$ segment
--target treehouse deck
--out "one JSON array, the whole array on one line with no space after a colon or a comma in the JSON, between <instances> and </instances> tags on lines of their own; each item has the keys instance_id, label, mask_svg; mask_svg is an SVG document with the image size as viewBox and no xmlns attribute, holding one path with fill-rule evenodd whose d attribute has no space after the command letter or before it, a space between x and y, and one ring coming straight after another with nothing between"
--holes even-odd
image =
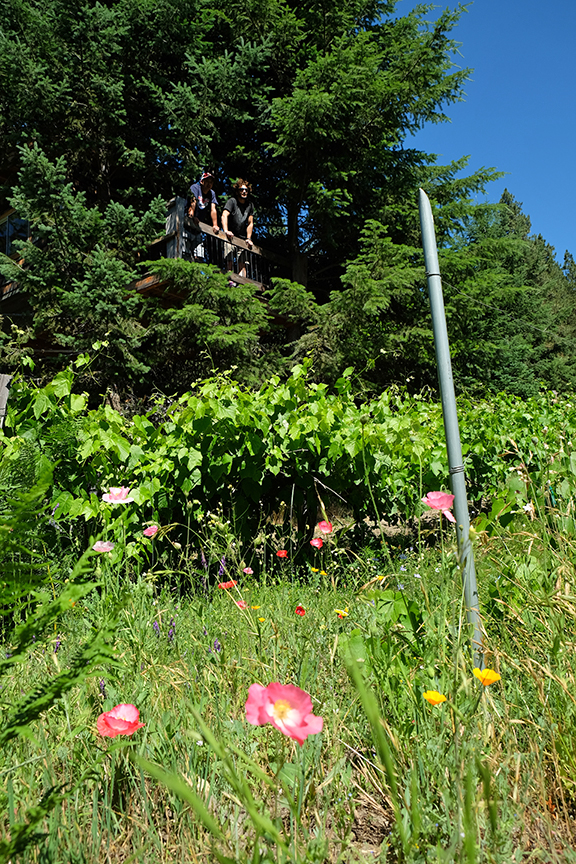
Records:
<instances>
[{"instance_id":1,"label":"treehouse deck","mask_svg":"<svg viewBox=\"0 0 576 864\"><path fill-rule=\"evenodd\" d=\"M150 244L145 253L141 255L142 264L137 265L143 268L146 261L164 258L179 258L190 261L201 259L220 268L234 282L253 286L258 291L271 285L271 273L274 268L289 268L288 260L256 244L250 248L243 239L235 237L230 240L224 237L222 230L216 235L211 226L201 222L196 226L186 212L186 198L174 197L168 205L165 234ZM170 292L169 281L153 274L143 273L142 277L131 283L130 288L145 295L161 293L167 300L180 298ZM6 282L0 283L0 302L6 301L19 293L18 282ZM11 219L23 224L23 220L17 220L12 210L0 218L5 220L8 234ZM242 275L238 270L245 269L247 275ZM19 237L23 236L21 226Z\"/></svg>"}]
</instances>

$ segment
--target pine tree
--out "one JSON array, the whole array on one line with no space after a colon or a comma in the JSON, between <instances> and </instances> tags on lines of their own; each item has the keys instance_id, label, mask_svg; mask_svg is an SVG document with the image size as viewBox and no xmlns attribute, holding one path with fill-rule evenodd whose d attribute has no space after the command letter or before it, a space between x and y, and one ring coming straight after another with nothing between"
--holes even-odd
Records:
<instances>
[{"instance_id":1,"label":"pine tree","mask_svg":"<svg viewBox=\"0 0 576 864\"><path fill-rule=\"evenodd\" d=\"M502 390L525 396L536 394L540 387L574 388L576 381L573 289L554 258L554 249L541 238L530 234L530 219L506 189L499 204L473 204L470 194L474 187L462 185L459 196L453 184L460 185L451 172L443 175L434 169L434 178L428 178L428 188L433 199L440 264L455 383L458 390L471 394ZM394 242L388 227L376 222L369 222L363 234L363 252L347 267L341 292L334 291L320 311L320 326L302 340L297 350L313 354L317 376L334 381L348 365L354 365L368 389L379 389L393 383L413 389L437 388L435 353L415 202L405 212L406 236L414 237L414 245Z\"/></svg>"},{"instance_id":2,"label":"pine tree","mask_svg":"<svg viewBox=\"0 0 576 864\"><path fill-rule=\"evenodd\" d=\"M467 71L451 65L456 44L450 36L462 10L444 12L431 27L425 23L426 5L403 16L395 15L397 0L336 0L327 7L324 0L249 0L244 4L223 0L217 6L205 0L136 0L110 4L87 0L9 0L4 4L0 54L0 153L35 141L52 161L64 155L73 187L103 209L112 200L141 207L159 194L166 199L185 190L202 165L218 169L218 191L224 195L228 179L247 175L255 185L259 237L289 253L299 281L306 282L306 261L319 298L338 285L344 262L358 253L360 231L367 218L383 219L383 212L393 212L413 190L415 176L431 157L405 146L409 135L425 123L445 120L445 107L460 98Z\"/></svg>"}]
</instances>

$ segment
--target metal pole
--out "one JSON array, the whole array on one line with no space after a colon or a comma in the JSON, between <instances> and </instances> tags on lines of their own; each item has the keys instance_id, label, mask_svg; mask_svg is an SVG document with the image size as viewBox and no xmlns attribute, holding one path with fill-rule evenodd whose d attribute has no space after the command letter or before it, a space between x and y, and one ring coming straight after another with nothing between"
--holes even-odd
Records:
<instances>
[{"instance_id":1,"label":"metal pole","mask_svg":"<svg viewBox=\"0 0 576 864\"><path fill-rule=\"evenodd\" d=\"M437 364L452 491L454 495L454 509L457 526L458 552L461 569L468 623L473 627L472 649L476 666L483 668L483 634L478 602L478 594L473 550L469 535L470 526L465 479L447 330L433 218L430 202L425 192L419 189L419 209L427 280L432 319Z\"/></svg>"}]
</instances>

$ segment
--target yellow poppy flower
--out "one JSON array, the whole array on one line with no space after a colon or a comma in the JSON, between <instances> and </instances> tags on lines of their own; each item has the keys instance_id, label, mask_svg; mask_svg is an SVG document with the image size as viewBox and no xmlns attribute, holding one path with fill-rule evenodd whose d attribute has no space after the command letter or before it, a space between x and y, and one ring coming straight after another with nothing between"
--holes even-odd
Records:
<instances>
[{"instance_id":1,"label":"yellow poppy flower","mask_svg":"<svg viewBox=\"0 0 576 864\"><path fill-rule=\"evenodd\" d=\"M423 698L427 700L431 705L437 705L447 700L447 697L437 691L430 690L423 693Z\"/></svg>"},{"instance_id":2,"label":"yellow poppy flower","mask_svg":"<svg viewBox=\"0 0 576 864\"><path fill-rule=\"evenodd\" d=\"M346 609L336 609L334 610L340 619L341 618L347 617L349 614L348 606L344 608Z\"/></svg>"},{"instance_id":3,"label":"yellow poppy flower","mask_svg":"<svg viewBox=\"0 0 576 864\"><path fill-rule=\"evenodd\" d=\"M259 619L258 617L258 621L262 623L265 622L266 619L264 617L260 617Z\"/></svg>"},{"instance_id":4,"label":"yellow poppy flower","mask_svg":"<svg viewBox=\"0 0 576 864\"><path fill-rule=\"evenodd\" d=\"M311 572L317 573L319 572L319 568L311 568Z\"/></svg>"},{"instance_id":5,"label":"yellow poppy flower","mask_svg":"<svg viewBox=\"0 0 576 864\"><path fill-rule=\"evenodd\" d=\"M254 610L256 610L262 607L259 605L255 605L257 606L252 606L250 607Z\"/></svg>"},{"instance_id":6,"label":"yellow poppy flower","mask_svg":"<svg viewBox=\"0 0 576 864\"><path fill-rule=\"evenodd\" d=\"M498 673L491 669L487 668L481 670L478 668L474 668L473 671L474 676L479 680L480 680L483 686L488 686L496 682L502 678Z\"/></svg>"}]
</instances>

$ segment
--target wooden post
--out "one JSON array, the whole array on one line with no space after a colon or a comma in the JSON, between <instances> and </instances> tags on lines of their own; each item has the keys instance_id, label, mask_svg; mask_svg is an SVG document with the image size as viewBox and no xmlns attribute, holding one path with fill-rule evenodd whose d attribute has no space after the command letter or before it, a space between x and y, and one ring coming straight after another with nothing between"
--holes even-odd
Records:
<instances>
[{"instance_id":1,"label":"wooden post","mask_svg":"<svg viewBox=\"0 0 576 864\"><path fill-rule=\"evenodd\" d=\"M0 374L0 428L2 428L4 424L4 418L5 420L7 402L9 394L9 386L12 376L3 374Z\"/></svg>"},{"instance_id":2,"label":"wooden post","mask_svg":"<svg viewBox=\"0 0 576 864\"><path fill-rule=\"evenodd\" d=\"M166 257L171 258L178 258L182 257L183 251L183 244L184 222L186 203L186 198L178 196L170 202L166 223L166 233L169 237L166 244Z\"/></svg>"}]
</instances>

